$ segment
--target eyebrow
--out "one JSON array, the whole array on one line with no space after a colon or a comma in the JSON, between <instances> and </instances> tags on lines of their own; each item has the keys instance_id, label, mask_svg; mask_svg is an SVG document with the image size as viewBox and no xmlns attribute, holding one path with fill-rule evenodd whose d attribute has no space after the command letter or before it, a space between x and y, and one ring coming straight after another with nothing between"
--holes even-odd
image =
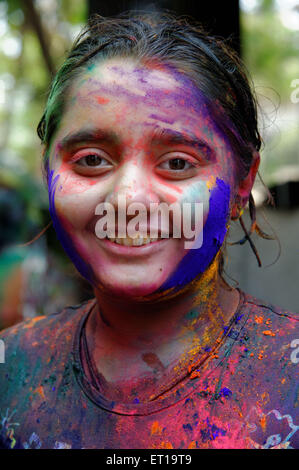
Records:
<instances>
[{"instance_id":1,"label":"eyebrow","mask_svg":"<svg viewBox=\"0 0 299 470\"><path fill-rule=\"evenodd\" d=\"M170 129L154 128L152 140L155 141L164 141L168 143L180 143L200 147L204 146L208 147L207 142L203 140L198 138L192 134L183 133Z\"/></svg>"},{"instance_id":2,"label":"eyebrow","mask_svg":"<svg viewBox=\"0 0 299 470\"><path fill-rule=\"evenodd\" d=\"M212 160L216 157L215 150L204 140L197 137L191 133L183 133L169 129L163 129L157 126L153 132L151 141L155 143L176 144L188 146L196 149L197 150L201 150L205 149L207 153L207 157Z\"/></svg>"},{"instance_id":3,"label":"eyebrow","mask_svg":"<svg viewBox=\"0 0 299 470\"><path fill-rule=\"evenodd\" d=\"M197 137L191 133L183 133L170 129L161 128L157 126L150 134L150 140L151 144L163 144L168 145L172 144L177 145L183 145L188 146L200 151L205 150L206 157L210 160L214 160L216 156L215 150L204 140ZM114 145L118 145L122 142L115 132L101 129L92 129L85 129L66 135L60 142L60 148L67 151L84 142L93 143L105 143Z\"/></svg>"},{"instance_id":4,"label":"eyebrow","mask_svg":"<svg viewBox=\"0 0 299 470\"><path fill-rule=\"evenodd\" d=\"M85 129L69 134L60 141L60 145L63 150L67 150L83 142L88 142L92 143L97 142L103 142L116 145L119 144L119 139L116 133L112 131L109 131L97 129Z\"/></svg>"}]
</instances>

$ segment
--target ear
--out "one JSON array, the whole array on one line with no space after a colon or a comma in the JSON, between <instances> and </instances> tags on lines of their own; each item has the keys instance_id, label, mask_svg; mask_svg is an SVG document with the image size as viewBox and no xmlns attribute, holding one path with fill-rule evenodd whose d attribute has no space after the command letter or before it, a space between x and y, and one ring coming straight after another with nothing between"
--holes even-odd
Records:
<instances>
[{"instance_id":1,"label":"ear","mask_svg":"<svg viewBox=\"0 0 299 470\"><path fill-rule=\"evenodd\" d=\"M235 200L232 207L231 216L232 219L237 219L240 215L240 211L245 207L250 195L260 163L260 156L258 152L254 152L252 162L249 171L247 175L244 179L240 180L236 188Z\"/></svg>"}]
</instances>

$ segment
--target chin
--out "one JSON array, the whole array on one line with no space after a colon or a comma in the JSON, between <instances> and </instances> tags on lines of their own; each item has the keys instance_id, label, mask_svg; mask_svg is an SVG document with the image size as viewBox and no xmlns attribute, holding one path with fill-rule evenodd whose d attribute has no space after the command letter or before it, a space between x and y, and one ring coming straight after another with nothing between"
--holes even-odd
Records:
<instances>
[{"instance_id":1,"label":"chin","mask_svg":"<svg viewBox=\"0 0 299 470\"><path fill-rule=\"evenodd\" d=\"M149 275L145 280L136 277L134 280L130 279L129 276L125 279L118 279L117 276L113 276L109 279L105 278L104 280L101 275L101 278L96 283L99 287L99 291L105 292L109 295L113 295L119 298L130 300L142 297L149 296L152 294L156 293L163 283L164 279L156 279L149 283Z\"/></svg>"}]
</instances>

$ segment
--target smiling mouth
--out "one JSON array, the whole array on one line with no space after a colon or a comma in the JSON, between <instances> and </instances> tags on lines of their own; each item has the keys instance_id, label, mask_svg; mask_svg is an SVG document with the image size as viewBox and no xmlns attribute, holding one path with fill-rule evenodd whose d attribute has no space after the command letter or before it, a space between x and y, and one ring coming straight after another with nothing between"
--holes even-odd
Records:
<instances>
[{"instance_id":1,"label":"smiling mouth","mask_svg":"<svg viewBox=\"0 0 299 470\"><path fill-rule=\"evenodd\" d=\"M131 247L133 246L135 247L142 246L156 242L169 237L150 237L148 236L144 237L140 236L132 238L133 237L122 237L124 238L108 237L107 235L106 239L110 240L109 241L119 245L127 246Z\"/></svg>"}]
</instances>

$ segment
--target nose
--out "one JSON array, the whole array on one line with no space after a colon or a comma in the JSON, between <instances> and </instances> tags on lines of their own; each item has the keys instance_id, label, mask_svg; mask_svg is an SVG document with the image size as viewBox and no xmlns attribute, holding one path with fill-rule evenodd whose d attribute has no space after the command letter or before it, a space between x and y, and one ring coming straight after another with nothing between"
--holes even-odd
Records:
<instances>
[{"instance_id":1,"label":"nose","mask_svg":"<svg viewBox=\"0 0 299 470\"><path fill-rule=\"evenodd\" d=\"M158 194L153 189L149 171L142 165L132 161L130 162L126 162L118 171L116 179L112 190L107 195L105 201L111 203L116 208L119 204L127 206L132 203L142 203L149 211L151 203L158 203L160 200Z\"/></svg>"}]
</instances>

